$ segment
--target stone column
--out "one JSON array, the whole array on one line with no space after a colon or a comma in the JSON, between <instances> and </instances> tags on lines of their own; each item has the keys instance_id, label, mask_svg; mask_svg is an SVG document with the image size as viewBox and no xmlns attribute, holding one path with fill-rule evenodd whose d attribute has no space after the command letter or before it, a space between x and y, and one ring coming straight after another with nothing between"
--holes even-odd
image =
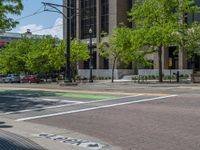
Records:
<instances>
[{"instance_id":1,"label":"stone column","mask_svg":"<svg viewBox=\"0 0 200 150\"><path fill-rule=\"evenodd\" d=\"M179 60L178 58L179 62L179 69L187 69L187 57L186 53L180 50L179 51Z\"/></svg>"},{"instance_id":2,"label":"stone column","mask_svg":"<svg viewBox=\"0 0 200 150\"><path fill-rule=\"evenodd\" d=\"M104 67L104 59L99 55L99 51L98 46L101 41L101 0L96 0L96 22L97 34L96 39L97 47L96 51L97 50L96 56L97 54L96 58L97 58L96 62L97 60L97 69L103 69Z\"/></svg>"},{"instance_id":3,"label":"stone column","mask_svg":"<svg viewBox=\"0 0 200 150\"><path fill-rule=\"evenodd\" d=\"M169 49L165 47L163 47L162 50L162 65L163 69L168 69L169 67L168 68L169 58Z\"/></svg>"},{"instance_id":4,"label":"stone column","mask_svg":"<svg viewBox=\"0 0 200 150\"><path fill-rule=\"evenodd\" d=\"M101 17L100 19L101 15L100 17L101 11L101 5L100 7L101 3L101 0L96 0L96 44L97 46L96 53L97 51L96 56L97 54L96 59L96 65L97 69L100 69L100 59L98 46L100 42L101 39L99 38L101 38L100 33L101 35L100 31L101 33Z\"/></svg>"},{"instance_id":5,"label":"stone column","mask_svg":"<svg viewBox=\"0 0 200 150\"><path fill-rule=\"evenodd\" d=\"M158 58L158 52L156 52L152 55L155 55L153 56L154 60L154 69L158 69L159 68L158 63L159 65Z\"/></svg>"},{"instance_id":6,"label":"stone column","mask_svg":"<svg viewBox=\"0 0 200 150\"><path fill-rule=\"evenodd\" d=\"M112 34L113 27L114 29L117 25L117 1L119 0L109 0L109 34Z\"/></svg>"},{"instance_id":7,"label":"stone column","mask_svg":"<svg viewBox=\"0 0 200 150\"><path fill-rule=\"evenodd\" d=\"M80 9L80 0L76 0L76 10L77 8L76 14L77 12L76 17L76 38L79 39L81 38L81 34L80 31L81 27L80 22L81 24L80 17L81 14Z\"/></svg>"}]
</instances>

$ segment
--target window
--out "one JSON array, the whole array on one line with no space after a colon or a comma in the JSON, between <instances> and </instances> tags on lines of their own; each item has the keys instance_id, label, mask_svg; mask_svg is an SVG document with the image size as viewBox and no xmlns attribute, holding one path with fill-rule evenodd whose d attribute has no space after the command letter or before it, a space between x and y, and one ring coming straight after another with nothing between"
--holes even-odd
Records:
<instances>
[{"instance_id":1,"label":"window","mask_svg":"<svg viewBox=\"0 0 200 150\"><path fill-rule=\"evenodd\" d=\"M92 28L93 32L93 37L96 37L96 0L80 0L81 16L81 37L82 39L86 39L89 38L89 29Z\"/></svg>"},{"instance_id":2,"label":"window","mask_svg":"<svg viewBox=\"0 0 200 150\"><path fill-rule=\"evenodd\" d=\"M109 33L109 0L101 0L101 32L104 32Z\"/></svg>"}]
</instances>

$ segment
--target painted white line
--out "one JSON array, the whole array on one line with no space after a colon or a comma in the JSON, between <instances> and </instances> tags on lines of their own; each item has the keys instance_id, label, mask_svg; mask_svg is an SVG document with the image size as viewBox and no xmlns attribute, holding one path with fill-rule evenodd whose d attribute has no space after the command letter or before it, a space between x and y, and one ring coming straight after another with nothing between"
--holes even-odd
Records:
<instances>
[{"instance_id":1,"label":"painted white line","mask_svg":"<svg viewBox=\"0 0 200 150\"><path fill-rule=\"evenodd\" d=\"M56 99L42 98L41 99L41 100L48 101L52 102L50 101L55 102L59 102L72 103L82 103L82 101L78 101L68 100Z\"/></svg>"},{"instance_id":2,"label":"painted white line","mask_svg":"<svg viewBox=\"0 0 200 150\"><path fill-rule=\"evenodd\" d=\"M114 104L101 106L94 107L83 109L75 110L64 112L57 113L44 115L40 116L35 116L33 117L21 118L14 121L24 121L38 119L50 117L63 115L76 113L89 111L93 110L97 110L100 109L113 107L125 105L137 103L152 101L157 100L162 100L168 98L175 97L178 95L168 95L170 96L165 96L153 98L142 99L140 100L127 102Z\"/></svg>"},{"instance_id":3,"label":"painted white line","mask_svg":"<svg viewBox=\"0 0 200 150\"><path fill-rule=\"evenodd\" d=\"M32 98L20 96L13 96L7 95L3 95L0 97L11 98L15 98L26 99L30 100L37 99L41 99L36 97L34 98Z\"/></svg>"},{"instance_id":4,"label":"painted white line","mask_svg":"<svg viewBox=\"0 0 200 150\"><path fill-rule=\"evenodd\" d=\"M108 101L115 100L128 98L132 98L144 95L142 94L138 94L134 96L131 96L120 97L109 99L97 100L85 102L76 101L76 103L70 104L59 105L46 107L38 108L24 110L16 111L8 112L0 114L0 116L13 114L18 113L22 113L34 111L38 111L48 109L52 109L59 108L63 107L72 106L83 104L86 104L95 103Z\"/></svg>"}]
</instances>

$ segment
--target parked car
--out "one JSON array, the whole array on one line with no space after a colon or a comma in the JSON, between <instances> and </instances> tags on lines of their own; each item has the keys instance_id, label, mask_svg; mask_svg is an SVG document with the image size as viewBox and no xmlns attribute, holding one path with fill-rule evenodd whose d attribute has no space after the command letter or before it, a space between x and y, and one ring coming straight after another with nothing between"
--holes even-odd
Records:
<instances>
[{"instance_id":1,"label":"parked car","mask_svg":"<svg viewBox=\"0 0 200 150\"><path fill-rule=\"evenodd\" d=\"M18 75L12 74L8 74L5 78L5 82L8 83L20 83L20 76Z\"/></svg>"},{"instance_id":2,"label":"parked car","mask_svg":"<svg viewBox=\"0 0 200 150\"><path fill-rule=\"evenodd\" d=\"M0 83L4 83L5 81L6 75L4 75L0 74Z\"/></svg>"},{"instance_id":3,"label":"parked car","mask_svg":"<svg viewBox=\"0 0 200 150\"><path fill-rule=\"evenodd\" d=\"M44 81L40 79L35 75L28 75L26 76L21 79L21 83L39 83Z\"/></svg>"}]
</instances>

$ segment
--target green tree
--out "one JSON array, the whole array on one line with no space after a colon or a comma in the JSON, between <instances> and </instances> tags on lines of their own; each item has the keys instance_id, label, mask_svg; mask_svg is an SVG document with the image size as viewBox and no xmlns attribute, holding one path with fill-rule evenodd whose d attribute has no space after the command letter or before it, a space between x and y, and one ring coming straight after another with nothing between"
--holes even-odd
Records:
<instances>
[{"instance_id":1,"label":"green tree","mask_svg":"<svg viewBox=\"0 0 200 150\"><path fill-rule=\"evenodd\" d=\"M158 52L159 66L159 81L162 82L162 47L168 47L171 45L177 45L178 50L187 51L190 53L191 49L194 49L194 47L197 47L197 37L192 34L191 30L198 29L196 24L192 27L185 22L187 15L198 11L199 9L195 4L195 0L143 0L145 1L136 0L133 8L129 14L130 15L130 19L134 24L134 30L142 30L143 35L142 40L140 38L134 40L140 40L142 44L141 43L141 48L146 51L151 52Z\"/></svg>"},{"instance_id":2,"label":"green tree","mask_svg":"<svg viewBox=\"0 0 200 150\"><path fill-rule=\"evenodd\" d=\"M27 62L26 62L30 72L39 74L43 74L48 75L46 74L51 74L51 72L60 70L60 69L64 64L64 53L62 45L62 41L59 45L56 45L56 39L51 37L52 36L44 36L43 38L35 39L34 38L33 43L31 47L31 51L28 53L27 58Z\"/></svg>"},{"instance_id":3,"label":"green tree","mask_svg":"<svg viewBox=\"0 0 200 150\"><path fill-rule=\"evenodd\" d=\"M182 1L182 4L180 5L178 10L179 14L179 25L177 31L174 33L173 33L175 44L177 45L177 49L178 51L182 51L187 57L189 59L193 59L195 55L199 55L200 53L199 45L200 41L200 23L196 21L195 20L195 14L200 12L200 7L196 6L194 0L185 0L187 1ZM189 17L191 18L191 22L190 23L184 20ZM192 60L193 62L193 74L194 72L194 60Z\"/></svg>"},{"instance_id":4,"label":"green tree","mask_svg":"<svg viewBox=\"0 0 200 150\"><path fill-rule=\"evenodd\" d=\"M88 49L88 45L80 40L76 39L73 39L71 42L70 60L71 64L72 73L72 77L73 77L75 81L75 77L77 74L78 63L81 61L87 61L90 57Z\"/></svg>"},{"instance_id":5,"label":"green tree","mask_svg":"<svg viewBox=\"0 0 200 150\"><path fill-rule=\"evenodd\" d=\"M130 29L123 26L122 26L114 29L112 35L105 37L103 41L100 43L99 47L100 51L100 55L112 61L112 73L111 78L113 83L114 81L114 70L116 67L117 62L123 62L127 64L133 61L135 61L144 60L143 53L143 51L139 51L137 50L139 46L140 45L136 44L132 37L134 34L133 33L134 31Z\"/></svg>"},{"instance_id":6,"label":"green tree","mask_svg":"<svg viewBox=\"0 0 200 150\"><path fill-rule=\"evenodd\" d=\"M158 51L159 67L159 81L161 82L163 81L162 76L162 48L165 47L169 46L172 42L172 33L176 31L178 24L177 19L177 15L175 12L177 8L178 4L176 0L145 0L144 2L140 1L136 1L134 6L130 13L129 12L130 17L130 21L134 22L135 25L134 30L138 30L139 31L134 33L137 34L143 34L143 37L139 36L140 38L135 38L133 39L141 41L140 46L143 51L152 52ZM133 36L137 37L138 35Z\"/></svg>"},{"instance_id":7,"label":"green tree","mask_svg":"<svg viewBox=\"0 0 200 150\"><path fill-rule=\"evenodd\" d=\"M0 56L1 72L4 73L24 73L28 72L28 67L26 63L28 53L31 51L31 46L33 41L31 39L25 38L23 38L18 40L10 42L6 47L0 50Z\"/></svg>"},{"instance_id":8,"label":"green tree","mask_svg":"<svg viewBox=\"0 0 200 150\"><path fill-rule=\"evenodd\" d=\"M9 17L8 18L8 14L15 15L20 15L23 8L22 1L20 0L1 0L0 3L0 32L4 32L5 30L9 30L14 27L15 27L18 22L13 19Z\"/></svg>"}]
</instances>

